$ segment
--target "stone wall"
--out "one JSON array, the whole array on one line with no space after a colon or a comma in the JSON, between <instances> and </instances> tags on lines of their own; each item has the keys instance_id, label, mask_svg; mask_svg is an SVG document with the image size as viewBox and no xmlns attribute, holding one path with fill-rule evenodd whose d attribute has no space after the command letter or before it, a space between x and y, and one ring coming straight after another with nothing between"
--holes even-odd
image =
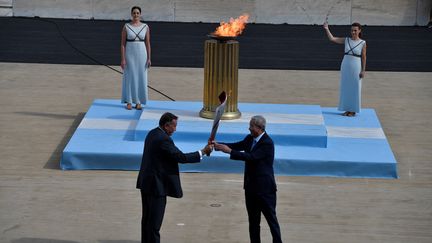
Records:
<instances>
[{"instance_id":1,"label":"stone wall","mask_svg":"<svg viewBox=\"0 0 432 243\"><path fill-rule=\"evenodd\" d=\"M12 1L13 0L0 0L0 16L13 16Z\"/></svg>"},{"instance_id":2,"label":"stone wall","mask_svg":"<svg viewBox=\"0 0 432 243\"><path fill-rule=\"evenodd\" d=\"M0 0L0 7L6 5L13 5L13 8L6 7L0 9L6 11L0 12L15 16L63 18L98 19L109 19L122 20L130 18L130 8L135 5L141 6L143 11L143 19L147 21L188 22L214 22L227 21L231 17L236 17L244 13L250 13L250 22L278 24L322 24L328 16L328 22L333 25L346 25L356 22L368 25L387 25L402 26L425 25L429 22L429 17L432 1L428 0L328 0L324 1L312 0Z\"/></svg>"}]
</instances>

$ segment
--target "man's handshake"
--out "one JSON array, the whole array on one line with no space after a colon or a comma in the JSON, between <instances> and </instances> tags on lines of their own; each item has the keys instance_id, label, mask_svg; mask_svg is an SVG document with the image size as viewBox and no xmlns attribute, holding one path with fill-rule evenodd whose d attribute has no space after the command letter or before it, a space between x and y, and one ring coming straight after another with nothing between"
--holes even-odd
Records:
<instances>
[{"instance_id":1,"label":"man's handshake","mask_svg":"<svg viewBox=\"0 0 432 243\"><path fill-rule=\"evenodd\" d=\"M224 144L218 143L215 141L213 141L212 144L215 150L218 151L222 151L222 152L230 154L232 149L228 146Z\"/></svg>"},{"instance_id":2,"label":"man's handshake","mask_svg":"<svg viewBox=\"0 0 432 243\"><path fill-rule=\"evenodd\" d=\"M210 154L213 150L214 147L213 144L207 144L201 151L203 155L206 154L204 155L210 156Z\"/></svg>"},{"instance_id":3,"label":"man's handshake","mask_svg":"<svg viewBox=\"0 0 432 243\"><path fill-rule=\"evenodd\" d=\"M203 155L206 154L204 155L210 156L210 154L213 150L225 152L223 153L227 153L230 154L232 149L228 146L224 144L217 143L216 141L211 141L213 142L209 142L209 144L204 147L201 151Z\"/></svg>"}]
</instances>

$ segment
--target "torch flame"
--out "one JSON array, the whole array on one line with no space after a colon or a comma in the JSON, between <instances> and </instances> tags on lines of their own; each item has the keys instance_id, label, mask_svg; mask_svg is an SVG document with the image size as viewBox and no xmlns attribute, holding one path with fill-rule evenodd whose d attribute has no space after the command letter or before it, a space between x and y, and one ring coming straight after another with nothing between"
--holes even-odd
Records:
<instances>
[{"instance_id":1,"label":"torch flame","mask_svg":"<svg viewBox=\"0 0 432 243\"><path fill-rule=\"evenodd\" d=\"M217 36L227 36L232 37L240 35L242 33L246 26L249 16L248 14L244 14L235 19L231 18L230 19L229 23L224 22L222 21L219 26L213 34Z\"/></svg>"}]
</instances>

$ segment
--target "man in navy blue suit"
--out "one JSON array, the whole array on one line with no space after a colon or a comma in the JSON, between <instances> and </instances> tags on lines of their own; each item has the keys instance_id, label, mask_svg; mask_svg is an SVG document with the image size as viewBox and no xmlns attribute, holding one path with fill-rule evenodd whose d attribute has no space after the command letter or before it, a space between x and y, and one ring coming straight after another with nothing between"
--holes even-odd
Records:
<instances>
[{"instance_id":1,"label":"man in navy blue suit","mask_svg":"<svg viewBox=\"0 0 432 243\"><path fill-rule=\"evenodd\" d=\"M142 222L141 230L143 243L160 243L160 230L164 215L166 204L166 196L181 198L183 194L180 182L179 169L178 163L194 163L199 162L204 154L210 154L212 150L212 145L207 145L201 150L190 153L184 153L177 148L170 136L176 131L178 117L171 113L167 112L161 116L158 127L153 129L146 136L142 161L137 181L136 187L141 190L142 206Z\"/></svg>"},{"instance_id":2,"label":"man in navy blue suit","mask_svg":"<svg viewBox=\"0 0 432 243\"><path fill-rule=\"evenodd\" d=\"M276 185L273 168L274 154L274 144L272 140L265 131L266 121L264 117L260 116L253 116L250 121L249 126L250 134L246 136L243 140L235 143L221 143L213 142L215 150L224 152L230 154L230 159L237 160L241 160L245 161L244 183L245 199L249 222L249 233L251 243L260 243L260 229L261 213L264 215L270 228L274 243L278 243L282 242L280 228L276 214Z\"/></svg>"}]
</instances>

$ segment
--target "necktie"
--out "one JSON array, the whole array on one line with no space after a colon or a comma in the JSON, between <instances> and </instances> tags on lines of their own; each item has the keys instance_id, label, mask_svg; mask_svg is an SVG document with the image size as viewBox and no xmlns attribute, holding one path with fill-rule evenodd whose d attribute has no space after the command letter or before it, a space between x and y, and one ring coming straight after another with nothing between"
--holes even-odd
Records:
<instances>
[{"instance_id":1,"label":"necktie","mask_svg":"<svg viewBox=\"0 0 432 243\"><path fill-rule=\"evenodd\" d=\"M257 142L254 138L253 140L253 144L252 142L251 151L253 149Z\"/></svg>"}]
</instances>

